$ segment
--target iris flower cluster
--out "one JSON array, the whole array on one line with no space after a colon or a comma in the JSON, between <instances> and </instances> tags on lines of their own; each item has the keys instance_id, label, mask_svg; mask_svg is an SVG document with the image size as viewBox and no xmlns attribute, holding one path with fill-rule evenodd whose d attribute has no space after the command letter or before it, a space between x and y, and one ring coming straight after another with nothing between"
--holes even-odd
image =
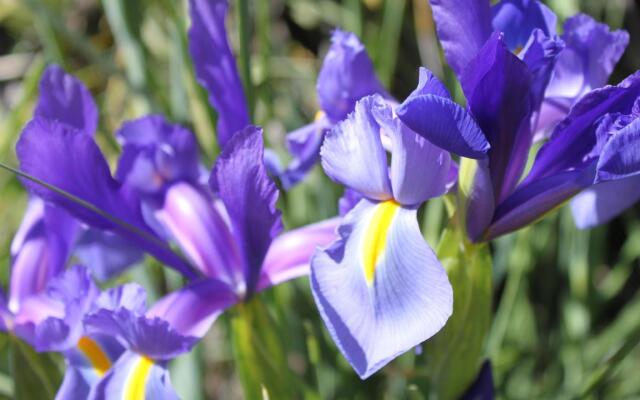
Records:
<instances>
[{"instance_id":1,"label":"iris flower cluster","mask_svg":"<svg viewBox=\"0 0 640 400\"><path fill-rule=\"evenodd\" d=\"M467 106L458 105L445 87L428 69L420 68L417 88L403 101L393 98L380 84L364 47L353 33L335 30L317 81L319 110L313 122L289 134L286 141L292 160L286 167L264 148L262 129L251 124L246 99L225 30L226 0L190 0L189 48L197 77L218 115L216 133L222 151L212 169L200 162L195 137L187 128L171 123L159 114L125 122L115 135L122 149L114 176L94 139L99 113L89 92L80 81L53 65L46 69L40 83L40 96L31 120L23 129L16 150L24 183L31 195L27 211L11 246L12 265L8 299L0 303L1 327L40 350L63 353L68 368L57 398L176 398L167 370L168 361L188 351L204 336L220 313L270 287L308 274L315 303L332 339L359 376L365 380L400 354L416 347L442 329L453 312L453 290L443 266L419 230L417 211L428 200L445 195L456 198L469 242L484 242L528 225L570 199L577 226L589 227L609 220L640 198L637 176L640 169L640 74L633 74L614 87L605 85L629 38L625 32L614 32L583 14L566 20L561 36L556 33L556 15L536 0L503 0L492 6L489 0L431 0L436 29L447 60L461 84ZM346 188L340 203L341 216L285 232L276 203L279 192L274 179L287 189L299 183L319 160L328 177ZM110 279L141 260L145 253L183 275L188 283L147 307L144 289L133 283L102 291L95 282ZM489 365L484 367L476 385L484 395L492 391Z\"/></svg>"}]
</instances>

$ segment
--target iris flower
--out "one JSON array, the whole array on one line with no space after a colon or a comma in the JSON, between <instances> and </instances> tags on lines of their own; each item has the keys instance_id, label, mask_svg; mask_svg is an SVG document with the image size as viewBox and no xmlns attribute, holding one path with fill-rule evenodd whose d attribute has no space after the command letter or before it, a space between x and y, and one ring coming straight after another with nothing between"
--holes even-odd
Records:
<instances>
[{"instance_id":1,"label":"iris flower","mask_svg":"<svg viewBox=\"0 0 640 400\"><path fill-rule=\"evenodd\" d=\"M616 162L616 168L632 168L627 157L620 157L619 140L631 140L636 125L627 123L632 120L634 103L640 93L637 73L617 85L593 90L579 98L562 120L555 125L549 139L540 149L530 171L525 169L542 103L548 100L546 92L550 81L562 79L563 73L556 71L566 47L562 40L545 32L549 27L549 14L538 2L510 1L499 3L492 9L488 1L467 1L433 0L432 5L439 36L449 63L458 75L466 98L468 109L478 123L491 147L486 158L467 164L461 171L464 180L472 181L465 190L469 198L466 224L469 237L474 241L488 240L517 229L533 222L583 190L605 182L618 181L634 174L615 175L602 172L603 162ZM456 141L443 142L422 126L434 110L428 101L413 98L406 101L398 110L399 118L419 134L449 151L457 152ZM492 11L501 10L500 6L520 12L538 10L543 17L537 19L539 27L531 31L529 24L507 24L504 32L492 32ZM606 78L619 54L615 51L606 51L600 64L594 64L593 58L578 58L576 73L591 76L594 70L602 71L598 76ZM511 38L514 28L529 30L529 36L523 49L515 55ZM618 41L606 44L617 48L624 45L626 36L618 33ZM593 28L603 33L603 27Z\"/></svg>"},{"instance_id":2,"label":"iris flower","mask_svg":"<svg viewBox=\"0 0 640 400\"><path fill-rule=\"evenodd\" d=\"M433 251L423 238L416 219L417 208L427 200L444 194L448 188L451 159L449 153L417 135L394 116L393 108L379 95L365 97L356 103L355 111L326 135L321 151L322 166L329 177L360 194L361 200L344 216L338 229L339 237L329 248L317 252L311 262L311 280L313 294L321 315L334 341L361 378L365 379L399 355L427 340L442 328L452 312L452 289L445 272ZM427 97L441 106L440 112L427 121L432 132L443 135L462 130L458 135L478 140L467 144L466 155L482 157L488 148L478 127L468 113L451 101L445 88L431 73L423 69L419 86L410 97ZM389 168L383 141L391 154L391 164Z\"/></svg>"}]
</instances>

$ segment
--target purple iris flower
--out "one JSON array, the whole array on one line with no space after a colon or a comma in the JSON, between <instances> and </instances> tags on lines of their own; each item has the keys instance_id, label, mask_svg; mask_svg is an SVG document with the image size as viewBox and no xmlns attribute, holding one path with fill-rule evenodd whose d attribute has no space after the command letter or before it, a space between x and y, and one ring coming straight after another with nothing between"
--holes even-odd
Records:
<instances>
[{"instance_id":1,"label":"purple iris flower","mask_svg":"<svg viewBox=\"0 0 640 400\"><path fill-rule=\"evenodd\" d=\"M493 378L491 362L485 360L476 379L473 383L460 399L461 400L491 400L495 399Z\"/></svg>"},{"instance_id":2,"label":"purple iris flower","mask_svg":"<svg viewBox=\"0 0 640 400\"><path fill-rule=\"evenodd\" d=\"M379 95L365 97L356 103L355 111L326 135L321 151L322 166L329 177L358 193L362 198L343 218L338 230L339 238L327 249L317 251L311 262L311 276L312 292L324 322L337 345L361 378L366 379L396 357L430 338L444 326L452 311L452 289L445 272L433 251L422 237L416 217L417 209L427 200L444 194L448 189L451 158L449 153L413 132L396 117L391 106ZM465 110L451 101L443 85L428 71L422 69L420 86L411 96L436 104L441 111L423 127L434 131L434 137L450 135L452 130L465 130L456 137L468 139L459 146L469 155L483 156L488 147L479 128ZM389 168L384 141L391 154L391 164Z\"/></svg>"},{"instance_id":3,"label":"purple iris flower","mask_svg":"<svg viewBox=\"0 0 640 400\"><path fill-rule=\"evenodd\" d=\"M377 78L371 61L364 46L355 34L337 29L332 33L330 48L326 55L321 68L316 86L320 109L313 122L290 133L287 137L287 147L293 158L288 167L278 174L285 188L289 188L300 182L319 160L319 152L326 132L353 111L356 101L365 96L377 93L390 98Z\"/></svg>"},{"instance_id":4,"label":"purple iris flower","mask_svg":"<svg viewBox=\"0 0 640 400\"><path fill-rule=\"evenodd\" d=\"M609 175L605 176L597 172L599 159L612 149L605 144L615 136L598 133L609 129L602 126L604 120L623 115L624 122L632 118L632 107L638 95L637 77L632 76L616 87L606 87L592 91L581 97L564 119L556 125L550 139L539 152L530 172L525 177L525 167L533 141L537 118L547 87L565 47L560 39L546 36L542 27L533 30L525 47L517 56L511 51L507 37L514 32L491 33L489 2L455 2L443 0L432 2L439 35L450 63L458 75L467 100L468 109L478 123L491 147L486 158L469 164L462 174L473 180L465 190L469 202L466 217L467 232L473 241L487 240L512 231L534 221L584 189L601 182L621 179ZM433 106L423 101L409 98L398 110L399 118L419 134L445 149L463 155L454 141L438 141L433 132L421 127L433 116ZM460 20L473 24L466 29L462 29ZM475 31L473 41L468 35ZM623 134L634 128L630 126Z\"/></svg>"},{"instance_id":5,"label":"purple iris flower","mask_svg":"<svg viewBox=\"0 0 640 400\"><path fill-rule=\"evenodd\" d=\"M156 212L157 218L180 246L202 276L182 289L167 296L151 308L150 315L167 319L181 334L201 337L222 311L249 298L255 293L277 284L309 273L309 259L317 246L323 246L334 240L337 220L329 220L280 234L282 227L280 212L274 207L279 193L267 174L263 159L262 129L250 126L232 136L222 152L211 174L209 184L213 197L201 188L184 183L172 185L167 191L163 207Z\"/></svg>"}]
</instances>

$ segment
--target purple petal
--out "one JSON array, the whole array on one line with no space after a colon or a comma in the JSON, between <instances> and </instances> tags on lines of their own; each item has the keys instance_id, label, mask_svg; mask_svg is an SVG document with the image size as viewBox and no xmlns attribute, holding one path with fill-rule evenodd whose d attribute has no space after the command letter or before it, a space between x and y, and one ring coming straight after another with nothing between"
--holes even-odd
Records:
<instances>
[{"instance_id":1,"label":"purple petal","mask_svg":"<svg viewBox=\"0 0 640 400\"><path fill-rule=\"evenodd\" d=\"M71 372L74 376L72 381L68 390L74 390L73 386L76 386L80 391L84 386L93 387L113 365L125 350L112 336L97 335L92 337L84 336L80 338L75 347L65 352L64 354L67 366L67 375Z\"/></svg>"},{"instance_id":2,"label":"purple petal","mask_svg":"<svg viewBox=\"0 0 640 400\"><path fill-rule=\"evenodd\" d=\"M218 112L217 135L220 146L223 149L233 134L249 124L250 120L243 88L232 51L230 47L225 28L225 18L227 13L228 5L227 0L189 0L189 10L192 24L189 30L189 47L198 81L208 92L210 105Z\"/></svg>"},{"instance_id":3,"label":"purple petal","mask_svg":"<svg viewBox=\"0 0 640 400\"><path fill-rule=\"evenodd\" d=\"M636 175L628 178L600 183L588 188L577 195L571 200L571 208L576 226L581 229L591 228L604 223L608 222L617 216L640 200L640 176Z\"/></svg>"},{"instance_id":4,"label":"purple petal","mask_svg":"<svg viewBox=\"0 0 640 400\"><path fill-rule=\"evenodd\" d=\"M141 118L126 122L117 133L118 140L123 146L123 152L118 165L116 179L134 188L138 191L145 194L153 194L163 189L168 185L177 181L198 182L200 167L198 149L195 137L189 130L179 125L169 123L162 115L151 115Z\"/></svg>"},{"instance_id":5,"label":"purple petal","mask_svg":"<svg viewBox=\"0 0 640 400\"><path fill-rule=\"evenodd\" d=\"M451 98L450 94L445 86L431 71L423 67L419 67L419 84L409 96L406 100L416 97L426 95L432 95L449 99Z\"/></svg>"},{"instance_id":6,"label":"purple petal","mask_svg":"<svg viewBox=\"0 0 640 400\"><path fill-rule=\"evenodd\" d=\"M475 381L467 390L460 400L494 400L495 396L494 391L493 375L492 373L491 362L487 360L483 364L479 373Z\"/></svg>"},{"instance_id":7,"label":"purple petal","mask_svg":"<svg viewBox=\"0 0 640 400\"><path fill-rule=\"evenodd\" d=\"M491 147L489 151L489 168L496 200L501 201L511 192L519 180L525 165L532 140L530 121L532 111L531 96L531 74L525 64L507 49L501 34L493 34L476 58L470 63L463 73L461 83L468 100L468 107L484 133Z\"/></svg>"},{"instance_id":8,"label":"purple petal","mask_svg":"<svg viewBox=\"0 0 640 400\"><path fill-rule=\"evenodd\" d=\"M205 276L223 281L233 288L244 289L244 281L240 249L233 236L229 227L209 197L194 187L186 183L178 183L171 186L166 193L163 206L155 213L158 219L181 247L184 253L189 257L192 262Z\"/></svg>"},{"instance_id":9,"label":"purple petal","mask_svg":"<svg viewBox=\"0 0 640 400\"><path fill-rule=\"evenodd\" d=\"M325 247L337 238L336 232L339 221L339 217L330 219L289 231L276 237L267 252L258 286L258 291L298 277L307 275L309 271L309 262L316 249Z\"/></svg>"},{"instance_id":10,"label":"purple petal","mask_svg":"<svg viewBox=\"0 0 640 400\"><path fill-rule=\"evenodd\" d=\"M485 237L487 241L513 231L532 223L562 204L583 189L589 186L593 180L592 174L584 171L577 170L560 173L537 180L529 184L523 184L503 202L496 209L494 220Z\"/></svg>"},{"instance_id":11,"label":"purple petal","mask_svg":"<svg viewBox=\"0 0 640 400\"><path fill-rule=\"evenodd\" d=\"M104 309L114 311L123 308L128 310L136 314L144 314L147 308L146 301L146 293L143 287L135 283L127 283L107 290L100 294L93 305L95 309Z\"/></svg>"},{"instance_id":12,"label":"purple petal","mask_svg":"<svg viewBox=\"0 0 640 400\"><path fill-rule=\"evenodd\" d=\"M528 67L532 75L532 86L531 90L533 99L532 101L534 110L538 110L543 100L545 91L550 80L558 57L564 49L564 42L556 36L547 36L541 29L537 29L532 33L531 38L523 52L522 59Z\"/></svg>"},{"instance_id":13,"label":"purple petal","mask_svg":"<svg viewBox=\"0 0 640 400\"><path fill-rule=\"evenodd\" d=\"M345 188L342 196L339 200L339 215L342 216L346 215L349 211L355 207L364 197L358 192L349 188Z\"/></svg>"},{"instance_id":14,"label":"purple petal","mask_svg":"<svg viewBox=\"0 0 640 400\"><path fill-rule=\"evenodd\" d=\"M629 41L629 34L624 31L610 31L607 25L599 23L589 16L583 14L579 14L565 21L562 38L566 44L566 48L560 55L554 71L554 75L547 89L546 98L566 98L576 100L587 92L605 85L615 65L622 55Z\"/></svg>"},{"instance_id":15,"label":"purple petal","mask_svg":"<svg viewBox=\"0 0 640 400\"><path fill-rule=\"evenodd\" d=\"M129 268L143 260L144 254L140 249L128 240L111 232L90 228L83 231L74 248L74 256L78 258L82 264L88 267L94 277L100 281L105 281L118 276Z\"/></svg>"},{"instance_id":16,"label":"purple petal","mask_svg":"<svg viewBox=\"0 0 640 400\"><path fill-rule=\"evenodd\" d=\"M88 398L91 388L89 384L80 373L77 369L67 365L66 368L64 378L62 383L56 394L55 400L84 399Z\"/></svg>"},{"instance_id":17,"label":"purple petal","mask_svg":"<svg viewBox=\"0 0 640 400\"><path fill-rule=\"evenodd\" d=\"M140 208L140 200L126 186L122 186L112 178L107 162L92 138L58 122L36 118L26 125L16 147L21 169L36 178L81 199L94 208L89 208L43 186L34 182L25 180L25 184L30 190L46 200L52 202L88 224L97 228L112 231L131 241L169 265L188 276L194 275L189 266L172 252L166 244L157 237L144 221ZM122 221L117 224L111 219L105 217L105 213Z\"/></svg>"},{"instance_id":18,"label":"purple petal","mask_svg":"<svg viewBox=\"0 0 640 400\"><path fill-rule=\"evenodd\" d=\"M467 234L472 241L479 241L483 238L484 233L491 223L494 215L496 204L494 192L487 160L479 160L474 168L472 183L468 193L466 193L468 200L466 208L466 228Z\"/></svg>"},{"instance_id":19,"label":"purple petal","mask_svg":"<svg viewBox=\"0 0 640 400\"><path fill-rule=\"evenodd\" d=\"M267 174L263 159L263 147L262 130L252 126L234 135L220 155L211 176L210 182L213 190L223 202L229 217L231 228L241 257L246 286L246 293L250 294L255 290L264 258L273 238L282 228L280 213L276 208L278 190Z\"/></svg>"},{"instance_id":20,"label":"purple petal","mask_svg":"<svg viewBox=\"0 0 640 400\"><path fill-rule=\"evenodd\" d=\"M205 279L188 285L183 288L164 297L155 304L146 315L151 318L158 317L166 321L179 333L186 336L203 337L207 332L217 317L226 309L240 301L235 292L224 283L211 279Z\"/></svg>"},{"instance_id":21,"label":"purple petal","mask_svg":"<svg viewBox=\"0 0 640 400\"><path fill-rule=\"evenodd\" d=\"M372 113L373 106L386 107L383 99L378 95L366 97L357 102L355 110L348 118L337 125L326 135L321 151L321 161L326 174L334 180L361 193L366 197L379 200L384 200L392 197L391 185L389 180L386 154L381 142L379 125Z\"/></svg>"},{"instance_id":22,"label":"purple petal","mask_svg":"<svg viewBox=\"0 0 640 400\"><path fill-rule=\"evenodd\" d=\"M602 181L615 180L639 174L640 172L640 118L636 118L635 120L616 132L614 136L606 143L598 160L597 167L597 180Z\"/></svg>"},{"instance_id":23,"label":"purple petal","mask_svg":"<svg viewBox=\"0 0 640 400\"><path fill-rule=\"evenodd\" d=\"M63 71L59 66L51 65L44 72L39 85L40 93L37 105L34 111L34 116L58 121L91 136L95 133L98 121L98 111L90 93L81 81Z\"/></svg>"},{"instance_id":24,"label":"purple petal","mask_svg":"<svg viewBox=\"0 0 640 400\"><path fill-rule=\"evenodd\" d=\"M18 310L22 301L29 296L36 295L42 292L51 278L60 273L68 260L78 227L76 221L63 210L44 204L39 198L31 198L22 223L12 243L12 256L9 307L14 312Z\"/></svg>"},{"instance_id":25,"label":"purple petal","mask_svg":"<svg viewBox=\"0 0 640 400\"><path fill-rule=\"evenodd\" d=\"M492 24L494 31L500 32L504 33L506 45L510 51L517 51L522 49L527 43L534 30L539 29L548 37L555 34L556 28L557 18L553 12L546 6L537 0L503 0L492 6L491 10L493 15Z\"/></svg>"},{"instance_id":26,"label":"purple petal","mask_svg":"<svg viewBox=\"0 0 640 400\"><path fill-rule=\"evenodd\" d=\"M391 139L392 145L391 172L391 181L394 199L401 204L411 206L420 204L430 198L437 197L446 193L451 161L449 153L434 145L404 125L399 119L391 117L391 108L374 110L377 119Z\"/></svg>"},{"instance_id":27,"label":"purple petal","mask_svg":"<svg viewBox=\"0 0 640 400\"><path fill-rule=\"evenodd\" d=\"M445 98L432 95L425 95L411 98L403 103L396 111L401 121L414 131L432 143L446 150L458 155L469 158L477 159L485 157L490 146L482 131L469 113L457 104Z\"/></svg>"},{"instance_id":28,"label":"purple petal","mask_svg":"<svg viewBox=\"0 0 640 400\"><path fill-rule=\"evenodd\" d=\"M489 0L430 0L432 10L438 36L448 63L459 77L467 65L478 53L492 32L490 2Z\"/></svg>"},{"instance_id":29,"label":"purple petal","mask_svg":"<svg viewBox=\"0 0 640 400\"><path fill-rule=\"evenodd\" d=\"M319 154L328 122L323 118L296 130L287 135L287 147L293 158L286 170L279 176L285 189L289 189L304 179L308 172L316 165L320 158Z\"/></svg>"},{"instance_id":30,"label":"purple petal","mask_svg":"<svg viewBox=\"0 0 640 400\"><path fill-rule=\"evenodd\" d=\"M157 317L150 318L136 313L125 308L119 308L114 310L101 309L86 316L84 321L87 332L91 335L101 334L115 337L126 347L131 350L144 355L155 360L168 360L188 351L196 344L197 338L180 334L166 321Z\"/></svg>"},{"instance_id":31,"label":"purple petal","mask_svg":"<svg viewBox=\"0 0 640 400\"><path fill-rule=\"evenodd\" d=\"M152 399L175 400L179 399L172 386L170 380L169 373L164 362L157 362L143 355L132 352L126 352L92 390L89 399L93 400L126 399L154 400Z\"/></svg>"},{"instance_id":32,"label":"purple petal","mask_svg":"<svg viewBox=\"0 0 640 400\"><path fill-rule=\"evenodd\" d=\"M311 281L313 294L323 320L336 344L361 378L365 379L377 371L397 356L413 348L432 336L442 328L452 312L452 290L444 270L433 252L423 238L416 221L416 210L406 209L393 202L374 203L364 199L345 218L339 229L341 237L329 249L317 252L311 263Z\"/></svg>"},{"instance_id":33,"label":"purple petal","mask_svg":"<svg viewBox=\"0 0 640 400\"><path fill-rule=\"evenodd\" d=\"M552 175L568 169L584 167L585 159L590 156L597 145L597 124L605 114L612 113L630 114L634 103L640 94L640 73L635 73L616 86L607 86L603 88L594 90L586 95L574 105L569 114L562 122L557 125L549 141L542 146L537 155L533 166L525 181L529 182L542 177Z\"/></svg>"},{"instance_id":34,"label":"purple petal","mask_svg":"<svg viewBox=\"0 0 640 400\"><path fill-rule=\"evenodd\" d=\"M355 34L336 29L332 35L330 48L325 58L318 77L318 81L316 86L321 108L332 122L335 123L345 118L354 108L357 101L363 97L378 93L384 95L386 93L377 78L371 61L363 45Z\"/></svg>"}]
</instances>

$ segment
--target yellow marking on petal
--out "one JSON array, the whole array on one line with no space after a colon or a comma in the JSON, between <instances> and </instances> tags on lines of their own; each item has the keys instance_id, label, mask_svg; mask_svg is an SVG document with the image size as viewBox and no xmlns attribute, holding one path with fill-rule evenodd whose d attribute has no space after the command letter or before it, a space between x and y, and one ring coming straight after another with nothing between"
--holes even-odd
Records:
<instances>
[{"instance_id":1,"label":"yellow marking on petal","mask_svg":"<svg viewBox=\"0 0 640 400\"><path fill-rule=\"evenodd\" d=\"M516 48L513 53L517 56L522 52L523 48L524 47L520 46Z\"/></svg>"},{"instance_id":2,"label":"yellow marking on petal","mask_svg":"<svg viewBox=\"0 0 640 400\"><path fill-rule=\"evenodd\" d=\"M363 248L363 262L366 281L370 286L374 281L376 265L385 251L389 229L394 218L400 206L399 204L392 200L388 200L377 205L364 237Z\"/></svg>"},{"instance_id":3,"label":"yellow marking on petal","mask_svg":"<svg viewBox=\"0 0 640 400\"><path fill-rule=\"evenodd\" d=\"M314 122L316 122L323 118L325 115L324 111L320 110L318 110L315 115L314 118Z\"/></svg>"},{"instance_id":4,"label":"yellow marking on petal","mask_svg":"<svg viewBox=\"0 0 640 400\"><path fill-rule=\"evenodd\" d=\"M101 377L110 369L111 365L110 359L100 346L100 345L93 340L85 336L84 336L79 339L77 346L78 348L89 361L97 374Z\"/></svg>"},{"instance_id":5,"label":"yellow marking on petal","mask_svg":"<svg viewBox=\"0 0 640 400\"><path fill-rule=\"evenodd\" d=\"M124 400L145 400L146 385L151 369L154 364L152 360L145 356L141 356L138 361L135 362L130 375L126 383L124 393Z\"/></svg>"}]
</instances>

